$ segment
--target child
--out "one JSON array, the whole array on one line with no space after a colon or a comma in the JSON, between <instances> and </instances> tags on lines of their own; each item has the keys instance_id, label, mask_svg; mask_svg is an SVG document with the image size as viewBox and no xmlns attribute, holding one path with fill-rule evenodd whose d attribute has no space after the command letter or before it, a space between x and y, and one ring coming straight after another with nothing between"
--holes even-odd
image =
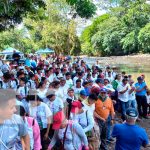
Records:
<instances>
[{"instance_id":1,"label":"child","mask_svg":"<svg viewBox=\"0 0 150 150\"><path fill-rule=\"evenodd\" d=\"M148 116L150 116L150 89L148 90L147 91L147 96L146 96L147 98L148 110L149 108L148 112Z\"/></svg>"}]
</instances>

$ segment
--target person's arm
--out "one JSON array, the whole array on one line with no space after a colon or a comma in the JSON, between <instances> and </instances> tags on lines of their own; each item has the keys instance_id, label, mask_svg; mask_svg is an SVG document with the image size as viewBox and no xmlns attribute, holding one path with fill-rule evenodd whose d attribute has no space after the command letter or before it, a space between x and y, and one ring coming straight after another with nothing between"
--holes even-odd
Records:
<instances>
[{"instance_id":1,"label":"person's arm","mask_svg":"<svg viewBox=\"0 0 150 150\"><path fill-rule=\"evenodd\" d=\"M128 90L128 85L125 90L121 91L118 92L121 94L123 94L127 92Z\"/></svg>"},{"instance_id":2,"label":"person's arm","mask_svg":"<svg viewBox=\"0 0 150 150\"><path fill-rule=\"evenodd\" d=\"M23 141L25 148L24 146L24 150L30 150L30 139L28 134L24 136L22 136L22 143Z\"/></svg>"},{"instance_id":3,"label":"person's arm","mask_svg":"<svg viewBox=\"0 0 150 150\"><path fill-rule=\"evenodd\" d=\"M117 126L119 125L115 125L112 132L112 135L111 135L113 138L117 138L119 134L119 131Z\"/></svg>"},{"instance_id":4,"label":"person's arm","mask_svg":"<svg viewBox=\"0 0 150 150\"><path fill-rule=\"evenodd\" d=\"M94 118L93 117L89 112L88 110L87 114L87 118L88 126L87 127L83 129L85 133L89 131L91 131L94 126ZM86 113L86 112L85 111L85 113Z\"/></svg>"},{"instance_id":5,"label":"person's arm","mask_svg":"<svg viewBox=\"0 0 150 150\"><path fill-rule=\"evenodd\" d=\"M99 119L105 121L107 120L98 115L96 111L94 111L94 116Z\"/></svg>"},{"instance_id":6,"label":"person's arm","mask_svg":"<svg viewBox=\"0 0 150 150\"><path fill-rule=\"evenodd\" d=\"M146 129L143 129L142 140L142 146L145 148L150 146L149 143L148 136L145 130Z\"/></svg>"},{"instance_id":7,"label":"person's arm","mask_svg":"<svg viewBox=\"0 0 150 150\"><path fill-rule=\"evenodd\" d=\"M45 106L46 115L47 121L47 130L44 136L45 139L49 138L48 137L49 132L51 123L52 115L52 113L50 109L46 104Z\"/></svg>"},{"instance_id":8,"label":"person's arm","mask_svg":"<svg viewBox=\"0 0 150 150\"><path fill-rule=\"evenodd\" d=\"M77 123L73 123L72 126L74 132L75 130L75 133L79 136L82 141L83 145L84 143L85 149L86 150L88 150L88 142L87 137L82 127ZM74 134L73 135L74 137ZM74 138L74 140L75 140L75 139Z\"/></svg>"},{"instance_id":9,"label":"person's arm","mask_svg":"<svg viewBox=\"0 0 150 150\"><path fill-rule=\"evenodd\" d=\"M51 117L48 117L47 120L48 124L47 125L47 130L44 136L45 140L47 139L49 134L51 122Z\"/></svg>"},{"instance_id":10,"label":"person's arm","mask_svg":"<svg viewBox=\"0 0 150 150\"><path fill-rule=\"evenodd\" d=\"M48 147L48 150L52 150L52 149L56 143L58 139L57 140L58 135L58 131L55 131L52 139Z\"/></svg>"},{"instance_id":11,"label":"person's arm","mask_svg":"<svg viewBox=\"0 0 150 150\"><path fill-rule=\"evenodd\" d=\"M130 90L129 89L129 94L133 93L135 90L134 86L133 88L132 86Z\"/></svg>"}]
</instances>

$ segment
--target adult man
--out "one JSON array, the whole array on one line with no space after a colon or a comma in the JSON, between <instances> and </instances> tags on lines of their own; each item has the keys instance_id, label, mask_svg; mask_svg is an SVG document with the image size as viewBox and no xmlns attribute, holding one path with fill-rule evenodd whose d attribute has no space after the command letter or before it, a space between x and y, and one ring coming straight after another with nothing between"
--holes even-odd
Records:
<instances>
[{"instance_id":1,"label":"adult man","mask_svg":"<svg viewBox=\"0 0 150 150\"><path fill-rule=\"evenodd\" d=\"M27 132L27 129L25 124L19 115L14 115L14 113L16 110L15 106L16 104L15 93L14 91L9 89L4 89L6 90L0 90L0 136L0 150L16 150L15 146L16 144L17 139L20 138L23 142L25 147L23 148L26 150L30 150L30 143L29 136Z\"/></svg>"},{"instance_id":2,"label":"adult man","mask_svg":"<svg viewBox=\"0 0 150 150\"><path fill-rule=\"evenodd\" d=\"M99 126L100 132L100 139L101 141L100 150L107 150L106 138L107 136L107 121L110 114L111 116L112 121L114 118L114 114L115 114L112 100L107 96L107 90L104 88L103 87L100 91L99 99L96 101L95 106L95 112L94 114L97 120Z\"/></svg>"},{"instance_id":3,"label":"adult man","mask_svg":"<svg viewBox=\"0 0 150 150\"><path fill-rule=\"evenodd\" d=\"M117 91L118 89L118 99L120 100L121 108L122 118L123 122L125 119L125 115L126 111L129 107L129 98L128 100L129 92L128 93L129 87L128 80L129 79L125 78L121 81L123 82L118 86Z\"/></svg>"},{"instance_id":4,"label":"adult man","mask_svg":"<svg viewBox=\"0 0 150 150\"><path fill-rule=\"evenodd\" d=\"M135 85L136 91L136 98L138 106L138 111L140 116L145 117L143 118L148 119L147 114L147 105L146 94L147 86L145 82L144 82L142 77L141 76L137 78L137 82L138 81Z\"/></svg>"},{"instance_id":5,"label":"adult man","mask_svg":"<svg viewBox=\"0 0 150 150\"><path fill-rule=\"evenodd\" d=\"M137 125L135 125L136 120L138 116L138 114L135 108L128 108L126 112L126 123L122 124L116 124L114 127L112 134L112 136L116 138L116 145L115 150L140 150L140 148L141 146L146 147L148 144L148 137L145 130Z\"/></svg>"},{"instance_id":6,"label":"adult man","mask_svg":"<svg viewBox=\"0 0 150 150\"><path fill-rule=\"evenodd\" d=\"M19 63L20 57L19 53L17 53L14 49L12 57L14 60L15 61L16 61L19 66Z\"/></svg>"}]
</instances>

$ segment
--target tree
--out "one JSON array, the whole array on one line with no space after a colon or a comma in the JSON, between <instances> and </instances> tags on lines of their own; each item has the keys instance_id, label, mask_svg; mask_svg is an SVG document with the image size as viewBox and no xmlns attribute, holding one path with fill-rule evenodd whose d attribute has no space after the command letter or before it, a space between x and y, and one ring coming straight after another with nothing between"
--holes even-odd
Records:
<instances>
[{"instance_id":1,"label":"tree","mask_svg":"<svg viewBox=\"0 0 150 150\"><path fill-rule=\"evenodd\" d=\"M28 14L27 18L24 19L24 23L28 30L30 35L30 38L35 42L33 43L37 43L38 47L41 48L49 47L55 50L56 52L57 53L72 54L75 52L79 52L80 50L80 43L77 36L76 35L76 24L74 20L70 20L67 16L68 10L68 4L63 0L55 0L55 2L52 1L54 0L47 0L46 6L46 10L45 10L41 8L39 12L36 15ZM78 54L80 53L75 53Z\"/></svg>"},{"instance_id":2,"label":"tree","mask_svg":"<svg viewBox=\"0 0 150 150\"><path fill-rule=\"evenodd\" d=\"M116 7L110 7L109 11L109 15L107 16L104 15L97 18L99 20L101 20L96 23L94 21L91 25L84 30L81 36L82 51L87 53L93 51L93 53L99 54L104 56L107 55L107 56L112 55L123 55L128 54L137 53L141 51L148 52L149 50L148 44L150 39L146 38L144 42L144 36L143 35L146 30L148 31L148 27L147 26L145 30L145 25L149 23L150 21L150 5L146 4L144 0L118 0L118 6ZM145 37L149 37L146 33ZM146 48L143 47L145 44ZM142 31L140 30L143 29Z\"/></svg>"},{"instance_id":3,"label":"tree","mask_svg":"<svg viewBox=\"0 0 150 150\"><path fill-rule=\"evenodd\" d=\"M149 23L145 25L146 26L142 28L139 33L138 39L140 44L142 48L142 50L144 53L148 53L146 52L150 53L150 23Z\"/></svg>"},{"instance_id":4,"label":"tree","mask_svg":"<svg viewBox=\"0 0 150 150\"><path fill-rule=\"evenodd\" d=\"M73 13L73 17L76 17L78 14L81 18L85 18L87 19L93 17L94 14L95 16L96 11L96 7L93 2L92 2L89 0L66 0L68 4L72 7L72 12L70 13Z\"/></svg>"},{"instance_id":5,"label":"tree","mask_svg":"<svg viewBox=\"0 0 150 150\"><path fill-rule=\"evenodd\" d=\"M38 8L46 6L45 5L45 4L43 0L1 0L0 5L0 31L2 31L8 29L8 28L13 27L17 24L20 24L22 21L23 17L25 17L28 12L34 13L35 14L38 10Z\"/></svg>"}]
</instances>

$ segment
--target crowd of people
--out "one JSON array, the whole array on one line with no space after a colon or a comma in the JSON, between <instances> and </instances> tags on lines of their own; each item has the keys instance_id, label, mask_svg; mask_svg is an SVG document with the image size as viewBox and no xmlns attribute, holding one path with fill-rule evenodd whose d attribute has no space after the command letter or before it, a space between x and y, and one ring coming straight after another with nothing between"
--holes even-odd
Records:
<instances>
[{"instance_id":1,"label":"crowd of people","mask_svg":"<svg viewBox=\"0 0 150 150\"><path fill-rule=\"evenodd\" d=\"M27 55L24 63L19 63L19 61L4 62L0 59L0 150L67 150L108 150L108 144L116 141L116 150L139 150L141 146L145 147L149 144L148 140L148 136L145 130L135 124L137 119L149 119L150 113L150 91L145 80L145 75L143 74L138 76L137 81L133 80L132 76L114 66L100 66L96 63L90 66L88 63L79 58L64 57L53 54L54 55L47 55L44 59L40 56L31 56ZM115 124L115 122L120 117L121 123L119 124Z\"/></svg>"}]
</instances>

